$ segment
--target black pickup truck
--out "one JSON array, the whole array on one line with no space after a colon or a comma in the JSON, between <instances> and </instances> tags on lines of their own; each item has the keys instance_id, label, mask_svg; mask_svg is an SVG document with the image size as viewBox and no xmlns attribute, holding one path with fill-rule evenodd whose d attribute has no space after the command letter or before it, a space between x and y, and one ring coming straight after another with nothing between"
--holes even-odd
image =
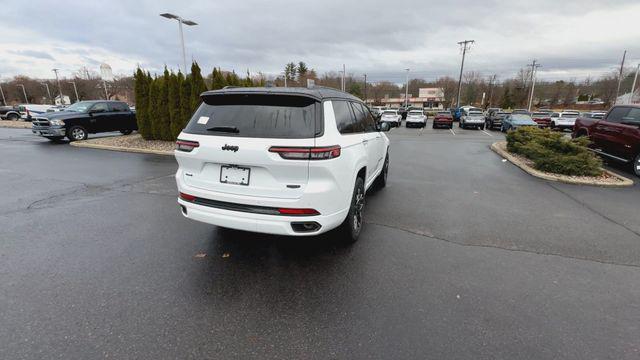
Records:
<instances>
[{"instance_id":1,"label":"black pickup truck","mask_svg":"<svg viewBox=\"0 0 640 360\"><path fill-rule=\"evenodd\" d=\"M12 120L16 120L20 119L20 113L18 108L13 106L0 106L0 119Z\"/></svg>"},{"instance_id":2,"label":"black pickup truck","mask_svg":"<svg viewBox=\"0 0 640 360\"><path fill-rule=\"evenodd\" d=\"M68 107L63 112L54 112L37 115L32 118L32 132L37 135L45 137L53 141L57 141L61 140L66 136L70 141L83 140L87 138L89 133L97 133L118 131L124 134L130 134L133 130L137 130L137 124L135 114L125 102L117 101L95 100L97 101L84 101L78 102Z\"/></svg>"}]
</instances>

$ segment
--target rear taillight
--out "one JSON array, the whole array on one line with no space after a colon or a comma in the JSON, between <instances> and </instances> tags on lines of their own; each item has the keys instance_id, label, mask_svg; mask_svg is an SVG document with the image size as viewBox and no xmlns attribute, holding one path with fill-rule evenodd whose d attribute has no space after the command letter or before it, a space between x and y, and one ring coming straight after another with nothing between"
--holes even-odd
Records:
<instances>
[{"instance_id":1,"label":"rear taillight","mask_svg":"<svg viewBox=\"0 0 640 360\"><path fill-rule=\"evenodd\" d=\"M198 147L199 147L199 143L195 141L182 140L178 139L176 142L176 150L186 152L190 152L194 149Z\"/></svg>"},{"instance_id":2,"label":"rear taillight","mask_svg":"<svg viewBox=\"0 0 640 360\"><path fill-rule=\"evenodd\" d=\"M187 194L180 192L179 195L179 197L183 200L191 202L195 200L196 198L195 196Z\"/></svg>"},{"instance_id":3,"label":"rear taillight","mask_svg":"<svg viewBox=\"0 0 640 360\"><path fill-rule=\"evenodd\" d=\"M269 152L278 153L283 159L296 160L322 160L336 158L340 156L341 152L341 147L337 145L336 146L320 147L291 147L273 146L269 148Z\"/></svg>"},{"instance_id":4,"label":"rear taillight","mask_svg":"<svg viewBox=\"0 0 640 360\"><path fill-rule=\"evenodd\" d=\"M278 212L282 215L306 216L319 215L321 214L317 211L318 210L307 208L278 208Z\"/></svg>"}]
</instances>

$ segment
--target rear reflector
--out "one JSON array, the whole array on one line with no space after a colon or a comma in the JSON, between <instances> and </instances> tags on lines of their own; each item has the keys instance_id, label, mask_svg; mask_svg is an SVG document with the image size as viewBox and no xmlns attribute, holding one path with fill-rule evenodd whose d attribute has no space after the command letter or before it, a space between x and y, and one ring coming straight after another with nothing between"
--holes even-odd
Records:
<instances>
[{"instance_id":1,"label":"rear reflector","mask_svg":"<svg viewBox=\"0 0 640 360\"><path fill-rule=\"evenodd\" d=\"M340 146L336 145L335 146L321 147L291 147L273 146L269 148L269 152L278 153L283 159L298 160L322 160L336 158L340 156L341 152Z\"/></svg>"},{"instance_id":2,"label":"rear reflector","mask_svg":"<svg viewBox=\"0 0 640 360\"><path fill-rule=\"evenodd\" d=\"M180 192L179 195L180 198L186 201L190 201L190 202L195 200L196 198L195 196L187 194Z\"/></svg>"},{"instance_id":3,"label":"rear reflector","mask_svg":"<svg viewBox=\"0 0 640 360\"><path fill-rule=\"evenodd\" d=\"M199 143L197 141L193 141L183 140L178 139L176 142L176 150L186 152L190 152L194 149L198 147L199 147Z\"/></svg>"},{"instance_id":4,"label":"rear reflector","mask_svg":"<svg viewBox=\"0 0 640 360\"><path fill-rule=\"evenodd\" d=\"M306 216L315 215L320 215L320 214L317 210L308 208L303 208L299 209L295 208L278 208L278 212L282 215L308 215Z\"/></svg>"}]
</instances>

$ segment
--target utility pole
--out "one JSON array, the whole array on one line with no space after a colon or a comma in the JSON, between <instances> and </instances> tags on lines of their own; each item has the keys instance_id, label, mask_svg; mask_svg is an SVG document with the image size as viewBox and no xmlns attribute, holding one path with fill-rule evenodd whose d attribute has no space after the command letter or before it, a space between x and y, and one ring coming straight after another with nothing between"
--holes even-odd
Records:
<instances>
[{"instance_id":1,"label":"utility pole","mask_svg":"<svg viewBox=\"0 0 640 360\"><path fill-rule=\"evenodd\" d=\"M470 49L471 44L475 43L475 41L473 40L465 40L457 43L462 47L463 54L462 55L461 69L460 70L458 88L456 104L456 108L460 107L461 85L463 71L465 58L466 54L466 51Z\"/></svg>"},{"instance_id":2,"label":"utility pole","mask_svg":"<svg viewBox=\"0 0 640 360\"><path fill-rule=\"evenodd\" d=\"M341 89L343 92L346 91L346 69L345 64L343 64L342 77L342 84Z\"/></svg>"},{"instance_id":3,"label":"utility pole","mask_svg":"<svg viewBox=\"0 0 640 360\"><path fill-rule=\"evenodd\" d=\"M625 49L623 56L619 73L617 88L615 100L614 101L614 106L617 102L617 101L619 94L621 84L625 60L627 51Z\"/></svg>"},{"instance_id":4,"label":"utility pole","mask_svg":"<svg viewBox=\"0 0 640 360\"><path fill-rule=\"evenodd\" d=\"M535 58L532 63L527 66L531 66L531 91L528 104L528 111L531 112L532 103L533 101L533 97L535 86L535 76L537 69L541 66L537 61Z\"/></svg>"},{"instance_id":5,"label":"utility pole","mask_svg":"<svg viewBox=\"0 0 640 360\"><path fill-rule=\"evenodd\" d=\"M25 88L23 84L18 84L17 86L22 88L23 94L25 99L25 103L28 104L29 104L29 103L26 92Z\"/></svg>"},{"instance_id":6,"label":"utility pole","mask_svg":"<svg viewBox=\"0 0 640 360\"><path fill-rule=\"evenodd\" d=\"M364 78L364 99L366 105L367 99L367 74L363 74Z\"/></svg>"},{"instance_id":7,"label":"utility pole","mask_svg":"<svg viewBox=\"0 0 640 360\"><path fill-rule=\"evenodd\" d=\"M497 75L495 73L490 79L489 86L490 90L489 97L488 106L489 108L492 107L492 101L493 89Z\"/></svg>"},{"instance_id":8,"label":"utility pole","mask_svg":"<svg viewBox=\"0 0 640 360\"><path fill-rule=\"evenodd\" d=\"M0 85L0 94L2 98L3 101L3 105L6 106L7 104L3 90L1 84Z\"/></svg>"},{"instance_id":9,"label":"utility pole","mask_svg":"<svg viewBox=\"0 0 640 360\"><path fill-rule=\"evenodd\" d=\"M75 81L71 81L73 82L69 82L69 84L72 84L74 88L74 90L76 97L76 102L79 102L79 98L77 89Z\"/></svg>"},{"instance_id":10,"label":"utility pole","mask_svg":"<svg viewBox=\"0 0 640 360\"><path fill-rule=\"evenodd\" d=\"M48 83L47 84L46 82L42 84L46 87L47 92L48 96L48 97L50 101L53 105L53 100L51 94L48 84Z\"/></svg>"},{"instance_id":11,"label":"utility pole","mask_svg":"<svg viewBox=\"0 0 640 360\"><path fill-rule=\"evenodd\" d=\"M61 89L61 87L59 79L58 74L59 69L55 68L51 70L55 73L57 85L58 85L60 101L60 104L63 105L63 95Z\"/></svg>"},{"instance_id":12,"label":"utility pole","mask_svg":"<svg viewBox=\"0 0 640 360\"><path fill-rule=\"evenodd\" d=\"M632 104L635 90L635 86L638 78L638 74L640 71L640 62L637 66L634 79L631 90L631 95L629 100L629 104Z\"/></svg>"},{"instance_id":13,"label":"utility pole","mask_svg":"<svg viewBox=\"0 0 640 360\"><path fill-rule=\"evenodd\" d=\"M408 77L410 69L408 68L405 69L406 73L406 77L405 92L405 110L408 106Z\"/></svg>"}]
</instances>

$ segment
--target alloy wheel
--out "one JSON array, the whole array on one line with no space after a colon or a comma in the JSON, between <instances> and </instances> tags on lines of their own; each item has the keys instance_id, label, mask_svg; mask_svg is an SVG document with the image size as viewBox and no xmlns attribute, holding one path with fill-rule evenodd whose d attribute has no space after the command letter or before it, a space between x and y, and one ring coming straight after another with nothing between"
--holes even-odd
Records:
<instances>
[{"instance_id":1,"label":"alloy wheel","mask_svg":"<svg viewBox=\"0 0 640 360\"><path fill-rule=\"evenodd\" d=\"M354 205L355 209L354 208L353 223L353 227L356 233L359 233L360 229L362 225L362 217L364 206L365 201L364 196L364 192L362 188L358 187L356 191L356 200Z\"/></svg>"},{"instance_id":2,"label":"alloy wheel","mask_svg":"<svg viewBox=\"0 0 640 360\"><path fill-rule=\"evenodd\" d=\"M76 140L83 140L85 136L85 131L79 128L75 128L72 132L72 137Z\"/></svg>"}]
</instances>

